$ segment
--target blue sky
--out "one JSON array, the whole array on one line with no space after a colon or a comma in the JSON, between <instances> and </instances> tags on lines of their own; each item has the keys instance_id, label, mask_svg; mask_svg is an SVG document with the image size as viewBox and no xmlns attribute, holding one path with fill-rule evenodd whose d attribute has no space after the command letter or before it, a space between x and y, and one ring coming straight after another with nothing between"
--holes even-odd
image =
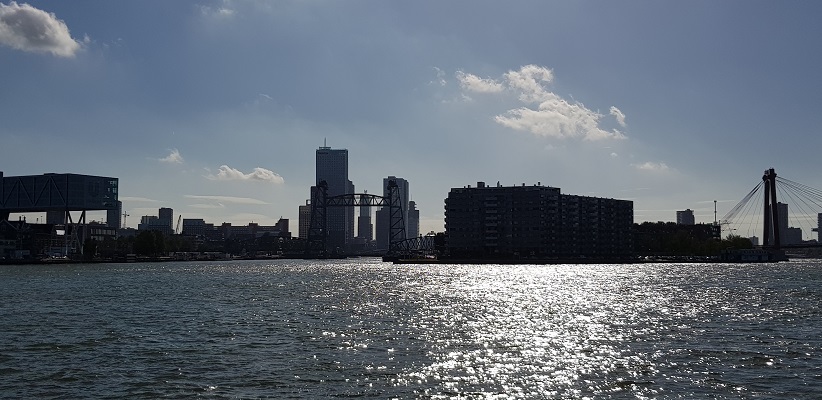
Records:
<instances>
[{"instance_id":1,"label":"blue sky","mask_svg":"<svg viewBox=\"0 0 822 400\"><path fill-rule=\"evenodd\" d=\"M214 222L273 224L280 217L289 218L296 235L298 206L305 202L314 177L314 150L323 144L349 150L350 177L359 192L379 193L383 176L406 177L422 215L421 231L442 230L443 205L449 189L482 181L510 185L543 183L568 193L633 200L636 221L675 220L675 210L694 209L699 223L713 221L713 201L717 199L720 218L759 182L763 170L774 167L780 176L822 189L818 168L822 137L822 51L822 3L747 1L509 1L172 1L35 1L28 3L0 0L0 168L7 176L67 172L118 177L128 226L135 226L141 215L156 215L158 207L172 207L177 215Z\"/></svg>"}]
</instances>

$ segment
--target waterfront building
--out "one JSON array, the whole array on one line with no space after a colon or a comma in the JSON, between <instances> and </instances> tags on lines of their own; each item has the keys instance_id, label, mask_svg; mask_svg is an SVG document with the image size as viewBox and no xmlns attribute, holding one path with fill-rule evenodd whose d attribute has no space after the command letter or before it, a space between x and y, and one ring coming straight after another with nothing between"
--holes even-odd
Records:
<instances>
[{"instance_id":1,"label":"waterfront building","mask_svg":"<svg viewBox=\"0 0 822 400\"><path fill-rule=\"evenodd\" d=\"M406 238L408 238L408 216L410 192L410 187L409 183L406 179L393 176L389 176L383 179L383 196L387 198L390 194L388 190L389 182L393 180L397 184L402 210L403 221L405 228L404 233ZM376 247L380 250L387 250L390 244L389 242L391 219L389 207L381 207L376 213Z\"/></svg>"},{"instance_id":2,"label":"waterfront building","mask_svg":"<svg viewBox=\"0 0 822 400\"><path fill-rule=\"evenodd\" d=\"M334 149L324 146L316 149L316 184L325 181L327 185L327 196L331 197L346 194L354 193L354 185L348 178L348 149ZM330 251L346 251L354 236L354 209L350 207L334 207L326 210L327 244Z\"/></svg>"},{"instance_id":3,"label":"waterfront building","mask_svg":"<svg viewBox=\"0 0 822 400\"><path fill-rule=\"evenodd\" d=\"M66 218L69 212L76 211L83 212L78 221L85 221L85 211L100 210L110 210L115 208L118 197L118 178L73 174L64 174L48 173L41 175L15 176L5 176L0 170L0 220L8 220L11 213L45 212L47 216L47 223L57 224L74 223Z\"/></svg>"},{"instance_id":4,"label":"waterfront building","mask_svg":"<svg viewBox=\"0 0 822 400\"><path fill-rule=\"evenodd\" d=\"M818 243L822 243L822 213L818 213L817 216L817 241Z\"/></svg>"},{"instance_id":5,"label":"waterfront building","mask_svg":"<svg viewBox=\"0 0 822 400\"><path fill-rule=\"evenodd\" d=\"M679 225L695 225L695 219L693 211L694 210L688 209L681 211L676 211L676 223Z\"/></svg>"},{"instance_id":6,"label":"waterfront building","mask_svg":"<svg viewBox=\"0 0 822 400\"><path fill-rule=\"evenodd\" d=\"M801 244L803 240L802 233L802 229L797 227L788 227L784 235L785 239L781 244L786 245Z\"/></svg>"},{"instance_id":7,"label":"waterfront building","mask_svg":"<svg viewBox=\"0 0 822 400\"><path fill-rule=\"evenodd\" d=\"M122 202L118 200L114 203L117 205L113 209L107 210L106 215L107 216L106 221L106 226L119 230L122 226L121 222L122 220Z\"/></svg>"},{"instance_id":8,"label":"waterfront building","mask_svg":"<svg viewBox=\"0 0 822 400\"><path fill-rule=\"evenodd\" d=\"M371 207L368 205L361 205L359 208L359 214L357 222L357 238L362 242L367 243L373 241L373 225L371 219Z\"/></svg>"},{"instance_id":9,"label":"waterfront building","mask_svg":"<svg viewBox=\"0 0 822 400\"><path fill-rule=\"evenodd\" d=\"M306 200L305 204L299 206L298 215L298 237L304 240L308 238L308 234L310 227L310 223L311 209L310 200Z\"/></svg>"},{"instance_id":10,"label":"waterfront building","mask_svg":"<svg viewBox=\"0 0 822 400\"><path fill-rule=\"evenodd\" d=\"M445 226L447 238L446 248L452 257L546 258L563 257L592 257L611 258L632 255L633 205L631 201L561 194L560 189L539 184L531 186L488 186L479 181L476 187L452 188L445 202Z\"/></svg>"},{"instance_id":11,"label":"waterfront building","mask_svg":"<svg viewBox=\"0 0 822 400\"><path fill-rule=\"evenodd\" d=\"M167 225L169 231L173 233L174 229L173 220L173 209L164 207L159 209L158 214L159 223Z\"/></svg>"},{"instance_id":12,"label":"waterfront building","mask_svg":"<svg viewBox=\"0 0 822 400\"><path fill-rule=\"evenodd\" d=\"M789 219L789 213L788 204L777 202L777 223L779 227L779 231L780 241L781 244L787 244L788 237ZM773 235L770 236L773 237Z\"/></svg>"},{"instance_id":13,"label":"waterfront building","mask_svg":"<svg viewBox=\"0 0 822 400\"><path fill-rule=\"evenodd\" d=\"M415 238L420 236L419 225L420 221L419 217L420 213L416 206L415 201L408 201L408 218L406 222L407 232L407 238Z\"/></svg>"}]
</instances>

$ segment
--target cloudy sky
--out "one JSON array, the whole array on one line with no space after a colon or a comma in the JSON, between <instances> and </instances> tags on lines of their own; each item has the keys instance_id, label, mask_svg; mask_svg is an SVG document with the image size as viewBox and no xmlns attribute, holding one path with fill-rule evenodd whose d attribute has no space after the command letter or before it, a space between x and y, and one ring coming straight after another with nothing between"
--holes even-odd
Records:
<instances>
[{"instance_id":1,"label":"cloudy sky","mask_svg":"<svg viewBox=\"0 0 822 400\"><path fill-rule=\"evenodd\" d=\"M128 226L135 226L141 215L156 215L158 207L170 207L185 218L203 218L210 222L273 224L280 217L289 218L296 235L298 205L304 204L314 177L314 152L320 145L349 149L350 176L358 192L380 193L383 176L406 177L421 214L421 231L443 230L443 205L449 189L483 181L501 185L542 184L561 188L566 193L634 200L635 221L675 220L675 210L694 209L699 223L713 221L713 200L723 216L758 183L764 169L774 167L781 176L821 189L822 123L822 3L755 1L372 1L35 1L27 3L0 0L0 168L6 176L66 172L118 177Z\"/></svg>"}]
</instances>

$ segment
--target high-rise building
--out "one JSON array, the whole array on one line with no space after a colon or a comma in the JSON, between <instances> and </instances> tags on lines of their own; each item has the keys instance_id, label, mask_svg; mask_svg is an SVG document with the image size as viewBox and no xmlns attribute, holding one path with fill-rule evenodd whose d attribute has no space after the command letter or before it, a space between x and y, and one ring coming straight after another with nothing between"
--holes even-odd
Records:
<instances>
[{"instance_id":1,"label":"high-rise building","mask_svg":"<svg viewBox=\"0 0 822 400\"><path fill-rule=\"evenodd\" d=\"M681 211L676 211L676 223L679 225L695 225L695 219L693 211L694 210L688 209Z\"/></svg>"},{"instance_id":2,"label":"high-rise building","mask_svg":"<svg viewBox=\"0 0 822 400\"><path fill-rule=\"evenodd\" d=\"M107 217L106 224L109 227L116 229L120 229L122 224L121 225L122 217L122 202L118 200L115 202L116 206L114 209L109 209L106 213Z\"/></svg>"},{"instance_id":3,"label":"high-rise building","mask_svg":"<svg viewBox=\"0 0 822 400\"><path fill-rule=\"evenodd\" d=\"M406 223L407 233L407 238L415 238L420 236L419 225L419 210L416 209L416 205L415 201L408 201L408 219Z\"/></svg>"},{"instance_id":4,"label":"high-rise building","mask_svg":"<svg viewBox=\"0 0 822 400\"><path fill-rule=\"evenodd\" d=\"M316 149L316 184L325 181L327 185L327 196L331 197L345 194L354 193L354 185L348 178L348 149L333 149L324 146ZM350 207L333 207L326 210L327 244L327 250L333 252L345 252L354 237L354 209Z\"/></svg>"},{"instance_id":5,"label":"high-rise building","mask_svg":"<svg viewBox=\"0 0 822 400\"><path fill-rule=\"evenodd\" d=\"M779 229L779 236L781 244L787 244L789 221L789 213L788 204L777 202L777 222Z\"/></svg>"},{"instance_id":6,"label":"high-rise building","mask_svg":"<svg viewBox=\"0 0 822 400\"><path fill-rule=\"evenodd\" d=\"M368 205L363 205L359 207L359 215L357 221L357 237L365 242L369 242L373 241L373 225L371 219L371 207Z\"/></svg>"},{"instance_id":7,"label":"high-rise building","mask_svg":"<svg viewBox=\"0 0 822 400\"><path fill-rule=\"evenodd\" d=\"M408 238L408 205L410 194L408 181L404 179L393 176L389 176L383 179L383 196L387 198L390 194L388 188L389 182L393 180L396 184L401 204L403 217L405 238ZM384 250L388 250L390 243L390 228L392 221L390 221L390 211L387 207L383 207L376 211L376 243L377 249Z\"/></svg>"},{"instance_id":8,"label":"high-rise building","mask_svg":"<svg viewBox=\"0 0 822 400\"><path fill-rule=\"evenodd\" d=\"M165 232L173 232L174 228L173 223L173 209L164 207L159 209L158 214L159 223L164 225L168 228Z\"/></svg>"},{"instance_id":9,"label":"high-rise building","mask_svg":"<svg viewBox=\"0 0 822 400\"><path fill-rule=\"evenodd\" d=\"M308 232L310 228L310 221L311 209L310 200L307 200L305 205L299 205L298 235L300 239L308 239Z\"/></svg>"}]
</instances>

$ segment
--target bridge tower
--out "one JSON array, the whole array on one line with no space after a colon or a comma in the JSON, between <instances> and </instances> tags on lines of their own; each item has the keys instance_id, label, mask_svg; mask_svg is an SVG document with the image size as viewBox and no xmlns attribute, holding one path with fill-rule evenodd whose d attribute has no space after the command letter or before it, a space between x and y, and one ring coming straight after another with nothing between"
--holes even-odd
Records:
<instances>
[{"instance_id":1,"label":"bridge tower","mask_svg":"<svg viewBox=\"0 0 822 400\"><path fill-rule=\"evenodd\" d=\"M780 249L780 236L778 218L778 212L776 192L776 179L777 175L772 167L771 169L765 171L763 175L764 191L763 246L770 246L776 249ZM771 240L771 234L773 234L772 245L770 244Z\"/></svg>"}]
</instances>

